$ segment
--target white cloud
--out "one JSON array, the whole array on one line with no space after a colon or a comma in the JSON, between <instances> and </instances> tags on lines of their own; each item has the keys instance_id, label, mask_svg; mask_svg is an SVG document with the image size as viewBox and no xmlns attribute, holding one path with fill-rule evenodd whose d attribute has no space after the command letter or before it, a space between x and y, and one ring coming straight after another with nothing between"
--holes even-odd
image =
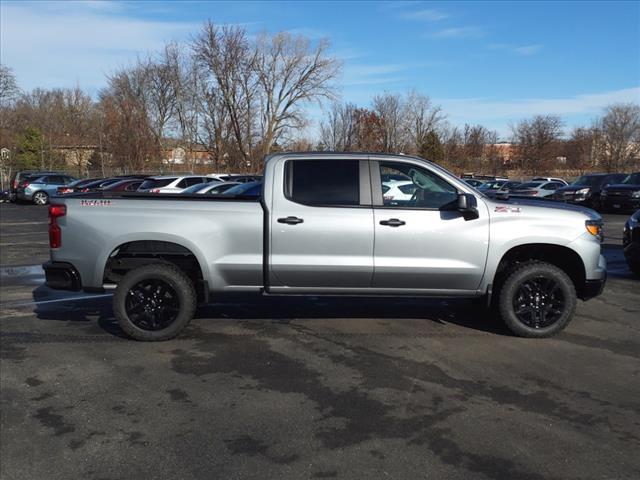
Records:
<instances>
[{"instance_id":1,"label":"white cloud","mask_svg":"<svg viewBox=\"0 0 640 480\"><path fill-rule=\"evenodd\" d=\"M434 99L434 102L442 106L452 124L460 125L467 123L480 123L497 129L502 133L507 132L507 123L538 114L553 114L561 116L565 121L569 117L576 117L594 116L600 113L602 109L614 103L623 102L631 102L640 103L640 87L624 89L597 93L585 94L562 98L541 98L517 99L505 101L482 98L446 98Z\"/></svg>"},{"instance_id":2,"label":"white cloud","mask_svg":"<svg viewBox=\"0 0 640 480\"><path fill-rule=\"evenodd\" d=\"M511 52L517 55L524 56L529 56L534 55L541 51L544 46L541 44L535 44L518 46L516 45L501 43L493 43L488 45L488 48L494 50L502 50Z\"/></svg>"},{"instance_id":3,"label":"white cloud","mask_svg":"<svg viewBox=\"0 0 640 480\"><path fill-rule=\"evenodd\" d=\"M449 18L449 15L443 12L433 9L421 9L423 10L410 11L404 12L399 15L401 19L412 20L424 21L431 22L436 22L444 19Z\"/></svg>"},{"instance_id":4,"label":"white cloud","mask_svg":"<svg viewBox=\"0 0 640 480\"><path fill-rule=\"evenodd\" d=\"M436 31L431 33L429 36L437 38L445 38L449 39L462 38L478 38L482 37L486 34L483 29L479 27L452 27Z\"/></svg>"},{"instance_id":5,"label":"white cloud","mask_svg":"<svg viewBox=\"0 0 640 480\"><path fill-rule=\"evenodd\" d=\"M90 2L62 4L56 3L14 3L2 2L0 9L0 39L2 51L2 62L15 70L21 88L69 86L69 72L73 72L76 81L83 87L94 90L104 85L104 75L115 68L126 64L138 55L161 48L166 40L183 39L200 28L200 24L193 23L144 20L118 15L121 4L104 2Z\"/></svg>"}]
</instances>

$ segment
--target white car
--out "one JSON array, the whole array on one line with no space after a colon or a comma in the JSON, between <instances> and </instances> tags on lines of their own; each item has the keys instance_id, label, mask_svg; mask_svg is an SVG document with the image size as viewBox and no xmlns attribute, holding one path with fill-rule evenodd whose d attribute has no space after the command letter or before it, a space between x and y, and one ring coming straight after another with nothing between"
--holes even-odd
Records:
<instances>
[{"instance_id":1,"label":"white car","mask_svg":"<svg viewBox=\"0 0 640 480\"><path fill-rule=\"evenodd\" d=\"M556 182L561 183L565 186L569 184L564 180L559 178L551 177L535 177L531 179L531 182Z\"/></svg>"},{"instance_id":2,"label":"white car","mask_svg":"<svg viewBox=\"0 0 640 480\"><path fill-rule=\"evenodd\" d=\"M167 176L147 177L138 189L139 192L160 193L179 193L187 188L200 183L206 183L214 181L216 180L214 178L203 176Z\"/></svg>"},{"instance_id":3,"label":"white car","mask_svg":"<svg viewBox=\"0 0 640 480\"><path fill-rule=\"evenodd\" d=\"M201 189L196 192L198 194L205 194L216 195L224 193L225 191L238 185L243 185L239 182L222 182L224 183L216 182L212 182L211 184Z\"/></svg>"},{"instance_id":4,"label":"white car","mask_svg":"<svg viewBox=\"0 0 640 480\"><path fill-rule=\"evenodd\" d=\"M565 186L564 183L553 181L533 181L521 184L511 190L510 195L516 196L543 197L547 197L553 194L556 190Z\"/></svg>"},{"instance_id":5,"label":"white car","mask_svg":"<svg viewBox=\"0 0 640 480\"><path fill-rule=\"evenodd\" d=\"M384 200L391 201L393 200L408 201L412 199L417 187L412 181L391 181L383 183L382 187Z\"/></svg>"}]
</instances>

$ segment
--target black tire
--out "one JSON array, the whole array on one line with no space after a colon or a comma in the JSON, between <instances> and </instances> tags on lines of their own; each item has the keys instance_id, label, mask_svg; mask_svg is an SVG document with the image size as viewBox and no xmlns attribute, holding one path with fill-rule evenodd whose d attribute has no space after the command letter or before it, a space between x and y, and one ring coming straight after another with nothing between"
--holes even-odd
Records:
<instances>
[{"instance_id":1,"label":"black tire","mask_svg":"<svg viewBox=\"0 0 640 480\"><path fill-rule=\"evenodd\" d=\"M45 205L49 203L49 196L46 192L42 191L36 191L32 196L32 202L36 205Z\"/></svg>"},{"instance_id":2,"label":"black tire","mask_svg":"<svg viewBox=\"0 0 640 480\"><path fill-rule=\"evenodd\" d=\"M186 327L193 317L196 309L196 294L193 283L184 272L171 264L161 263L155 263L137 268L128 272L118 284L113 299L113 308L115 316L122 330L133 339L141 341L162 341L176 337Z\"/></svg>"},{"instance_id":3,"label":"black tire","mask_svg":"<svg viewBox=\"0 0 640 480\"><path fill-rule=\"evenodd\" d=\"M507 276L500 290L497 304L500 315L509 330L517 336L531 338L540 338L552 336L563 330L571 320L576 308L577 298L574 284L565 272L556 266L540 261L530 261L521 264L514 268Z\"/></svg>"}]
</instances>

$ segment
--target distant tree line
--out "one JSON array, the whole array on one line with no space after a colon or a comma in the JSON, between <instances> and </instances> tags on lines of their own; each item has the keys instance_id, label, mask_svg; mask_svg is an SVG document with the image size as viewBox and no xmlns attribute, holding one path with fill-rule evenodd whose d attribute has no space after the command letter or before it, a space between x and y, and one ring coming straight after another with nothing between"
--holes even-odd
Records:
<instances>
[{"instance_id":1,"label":"distant tree line","mask_svg":"<svg viewBox=\"0 0 640 480\"><path fill-rule=\"evenodd\" d=\"M193 171L204 157L208 171L258 171L265 154L286 150L309 150L400 152L419 155L458 171L479 171L498 173L509 167L537 174L558 167L559 158L566 169L620 171L639 167L640 107L636 104L612 104L590 125L565 132L560 116L540 115L511 124L513 148L507 162L497 133L481 125L454 126L447 121L445 112L427 96L416 91L375 95L367 106L339 101L338 84L342 64L329 54L326 40L317 42L285 32L252 36L240 26L217 26L210 21L186 44L169 43L159 52L151 53L108 75L105 87L94 98L80 88L19 90L10 67L0 65L0 142L3 171L20 168L71 168L82 174L89 164L92 170L146 171L173 168ZM308 106L313 103L324 106L317 138L309 138ZM177 146L184 151L184 164L166 165L166 153Z\"/></svg>"}]
</instances>

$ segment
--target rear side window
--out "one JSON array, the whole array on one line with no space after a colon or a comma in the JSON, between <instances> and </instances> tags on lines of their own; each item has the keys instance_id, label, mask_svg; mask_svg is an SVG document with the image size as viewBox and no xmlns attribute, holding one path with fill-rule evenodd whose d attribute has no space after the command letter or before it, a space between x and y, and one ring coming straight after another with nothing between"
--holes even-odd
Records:
<instances>
[{"instance_id":1,"label":"rear side window","mask_svg":"<svg viewBox=\"0 0 640 480\"><path fill-rule=\"evenodd\" d=\"M165 187L177 179L175 178L166 178L164 179L148 179L143 182L140 188L143 189L151 189Z\"/></svg>"},{"instance_id":2,"label":"rear side window","mask_svg":"<svg viewBox=\"0 0 640 480\"><path fill-rule=\"evenodd\" d=\"M359 206L360 195L359 178L359 160L342 160L338 161L326 160L289 160L286 165L285 195L289 199L298 203L314 206Z\"/></svg>"}]
</instances>

